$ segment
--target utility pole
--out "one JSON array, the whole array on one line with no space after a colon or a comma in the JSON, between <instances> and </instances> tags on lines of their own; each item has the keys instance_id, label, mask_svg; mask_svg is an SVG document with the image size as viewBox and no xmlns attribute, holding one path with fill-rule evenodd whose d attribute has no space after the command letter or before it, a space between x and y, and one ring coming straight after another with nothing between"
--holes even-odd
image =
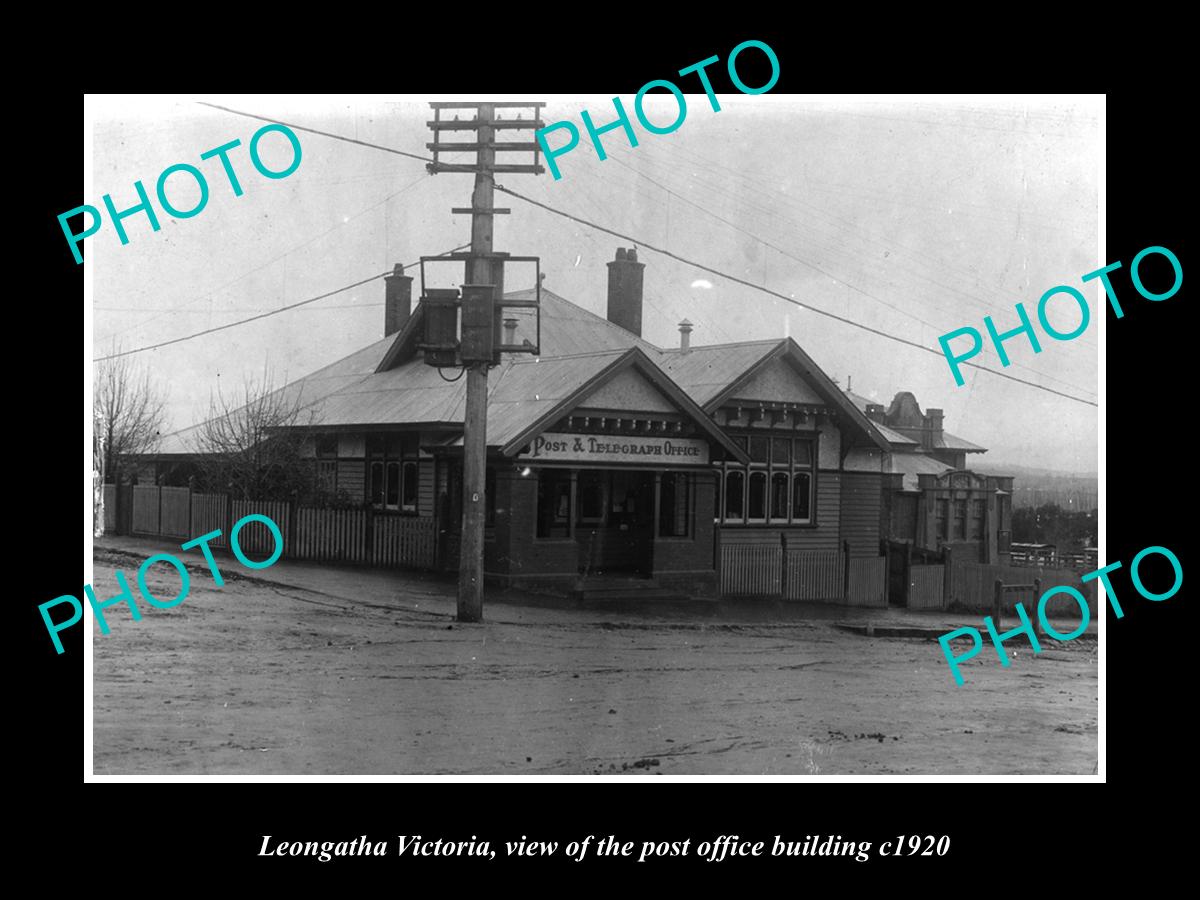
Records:
<instances>
[{"instance_id":1,"label":"utility pole","mask_svg":"<svg viewBox=\"0 0 1200 900\"><path fill-rule=\"evenodd\" d=\"M488 362L468 363L464 422L463 507L457 611L458 621L477 622L482 620L484 531L486 503L486 451ZM466 263L466 285L495 285L499 283L493 274L494 180L492 173L495 164L493 104L481 104L478 108L478 150L473 194L470 257Z\"/></svg>"},{"instance_id":2,"label":"utility pole","mask_svg":"<svg viewBox=\"0 0 1200 900\"><path fill-rule=\"evenodd\" d=\"M434 161L427 166L429 172L475 172L471 209L453 209L454 213L471 213L471 241L469 253L451 257L465 259L465 281L461 298L462 332L460 361L465 370L466 386L463 445L463 502L456 620L462 622L482 622L484 575L484 533L487 501L486 488L488 367L499 362L501 351L529 352L522 348L501 345L499 308L503 302L504 256L494 251L494 216L510 210L494 208L494 172L541 173L540 146L535 142L496 142L496 129L541 129L540 112L543 103L431 103L436 115L430 124L436 140L426 146L434 152ZM496 164L496 151L533 151L534 164ZM475 165L439 162L439 153L475 151ZM500 121L496 116L497 108L532 108L532 118ZM474 143L441 141L441 131L471 130L477 134ZM474 120L441 120L444 109L474 109Z\"/></svg>"}]
</instances>

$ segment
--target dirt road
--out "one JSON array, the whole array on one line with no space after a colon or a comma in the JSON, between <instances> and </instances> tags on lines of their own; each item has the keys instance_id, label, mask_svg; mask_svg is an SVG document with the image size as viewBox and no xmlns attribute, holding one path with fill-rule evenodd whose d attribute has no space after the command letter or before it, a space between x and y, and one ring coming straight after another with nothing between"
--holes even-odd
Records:
<instances>
[{"instance_id":1,"label":"dirt road","mask_svg":"<svg viewBox=\"0 0 1200 900\"><path fill-rule=\"evenodd\" d=\"M787 623L714 621L492 604L485 625L454 624L446 585L412 579L390 600L339 595L234 579L218 589L202 568L192 572L192 594L175 610L143 609L143 620L133 623L122 606L111 609L111 635L94 635L94 773L114 774L981 774L1091 774L1097 763L1097 660L1095 640L1082 639L1035 656L1018 646L1010 668L1002 668L989 649L964 666L966 686L956 687L935 640L864 638L835 629L827 619ZM101 598L117 593L113 568L132 573L141 559L101 550L96 554L96 591ZM169 598L178 592L178 578L159 565L148 580L152 591Z\"/></svg>"}]
</instances>

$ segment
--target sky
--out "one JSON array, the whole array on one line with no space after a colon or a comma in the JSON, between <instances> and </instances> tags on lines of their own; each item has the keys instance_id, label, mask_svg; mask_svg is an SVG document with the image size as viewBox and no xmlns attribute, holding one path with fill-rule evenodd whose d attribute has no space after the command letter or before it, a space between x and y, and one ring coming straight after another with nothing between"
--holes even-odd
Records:
<instances>
[{"instance_id":1,"label":"sky","mask_svg":"<svg viewBox=\"0 0 1200 900\"><path fill-rule=\"evenodd\" d=\"M1097 408L971 368L959 388L945 359L818 314L817 308L936 350L939 335L992 318L1001 331L1017 326L1017 301L1034 317L1041 294L1055 285L1072 285L1089 299L1092 323L1080 338L1060 343L1039 332L1043 351L1035 354L1024 336L1005 343L1013 365L1003 369L990 345L974 361L1037 385L1093 401L1097 400L1099 285L1080 278L1106 263L1098 253L1098 175L1103 149L1099 101L1088 98L870 98L719 94L719 113L700 95L687 95L687 116L672 135L652 135L636 124L636 148L618 128L602 137L609 158L600 160L583 133L579 147L557 159L562 177L507 173L496 180L536 200L636 239L645 270L643 336L661 346L677 346L680 319L693 322L692 345L792 336L838 383L886 405L898 391L911 391L923 408L942 407L947 431L990 449L973 467L998 471L1007 463L1074 472L1098 471ZM161 343L317 296L469 242L469 218L449 211L470 205L472 175L427 173L419 160L299 130L301 165L287 178L266 179L252 167L247 147L262 121L201 105L201 101L426 156L428 102L475 96L269 96L92 97L92 206L108 193L119 211L136 204L135 180L151 194L162 170L186 162L203 171L211 194L194 217L173 219L153 199L162 227L156 233L140 212L124 220L130 243L122 246L109 219L84 245L92 281L94 356ZM181 429L205 418L213 391L234 392L266 371L277 385L312 372L383 337L383 280L379 279L294 310L132 355L168 395L169 430ZM608 261L628 242L499 193L495 249L540 257L547 289L604 316ZM587 108L598 125L613 119L611 97L540 96L493 98L547 101L543 121L574 121ZM282 170L292 158L286 138L270 133L259 144L265 166ZM245 193L235 197L218 161L200 154L236 139L242 143L228 155ZM199 190L185 173L168 180L168 197L179 210L195 206ZM651 245L794 299L792 303L656 253ZM1060 298L1049 307L1050 322L1065 333L1079 323L1079 309ZM651 122L669 123L678 111L669 95L645 105ZM506 273L507 291L533 286L529 269Z\"/></svg>"}]
</instances>

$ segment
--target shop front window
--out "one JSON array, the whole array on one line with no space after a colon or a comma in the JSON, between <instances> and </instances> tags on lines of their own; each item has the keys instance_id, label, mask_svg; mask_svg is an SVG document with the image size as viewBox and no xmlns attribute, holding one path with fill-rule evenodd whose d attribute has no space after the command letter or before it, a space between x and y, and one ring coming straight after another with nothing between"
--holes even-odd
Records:
<instances>
[{"instance_id":1,"label":"shop front window","mask_svg":"<svg viewBox=\"0 0 1200 900\"><path fill-rule=\"evenodd\" d=\"M688 533L690 513L690 502L689 477L686 473L668 472L662 475L660 485L659 533L662 537L686 537Z\"/></svg>"},{"instance_id":2,"label":"shop front window","mask_svg":"<svg viewBox=\"0 0 1200 900\"><path fill-rule=\"evenodd\" d=\"M564 470L550 469L541 469L538 474L537 538L567 537L569 533L570 505L570 473Z\"/></svg>"}]
</instances>

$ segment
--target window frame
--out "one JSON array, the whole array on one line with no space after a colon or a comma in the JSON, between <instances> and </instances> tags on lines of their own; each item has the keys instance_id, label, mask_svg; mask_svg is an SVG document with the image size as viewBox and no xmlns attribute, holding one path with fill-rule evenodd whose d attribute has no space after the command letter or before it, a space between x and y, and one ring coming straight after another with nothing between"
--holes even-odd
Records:
<instances>
[{"instance_id":1,"label":"window frame","mask_svg":"<svg viewBox=\"0 0 1200 900\"><path fill-rule=\"evenodd\" d=\"M533 534L534 541L564 541L571 540L570 508L571 470L553 467L539 467L535 470L536 476ZM559 516L559 507L564 499L567 507L565 516ZM545 515L544 503L552 504L548 511L549 515Z\"/></svg>"},{"instance_id":2,"label":"window frame","mask_svg":"<svg viewBox=\"0 0 1200 900\"><path fill-rule=\"evenodd\" d=\"M363 482L367 505L378 512L419 515L421 466L419 447L419 434L410 432L378 432L365 435L364 447L366 476ZM375 491L375 467L381 468L380 491ZM412 474L410 503L406 489L408 483L407 474L410 470ZM393 484L395 488L395 502L390 502Z\"/></svg>"},{"instance_id":3,"label":"window frame","mask_svg":"<svg viewBox=\"0 0 1200 900\"><path fill-rule=\"evenodd\" d=\"M731 433L730 437L747 452L756 441L765 440L767 449L766 459L744 465L730 460L715 462L714 467L717 477L714 521L719 525L744 526L789 526L814 527L818 525L815 502L820 432L811 432L782 434L765 431ZM741 516L730 515L728 482L730 477L738 474L742 477ZM797 506L794 491L801 475L808 477L808 515L802 518L796 515ZM762 517L751 517L752 480L760 474L764 477ZM777 474L786 477L786 516L775 515L775 482ZM798 462L797 442L808 445L807 462ZM778 459L780 446L786 447L786 459Z\"/></svg>"}]
</instances>

